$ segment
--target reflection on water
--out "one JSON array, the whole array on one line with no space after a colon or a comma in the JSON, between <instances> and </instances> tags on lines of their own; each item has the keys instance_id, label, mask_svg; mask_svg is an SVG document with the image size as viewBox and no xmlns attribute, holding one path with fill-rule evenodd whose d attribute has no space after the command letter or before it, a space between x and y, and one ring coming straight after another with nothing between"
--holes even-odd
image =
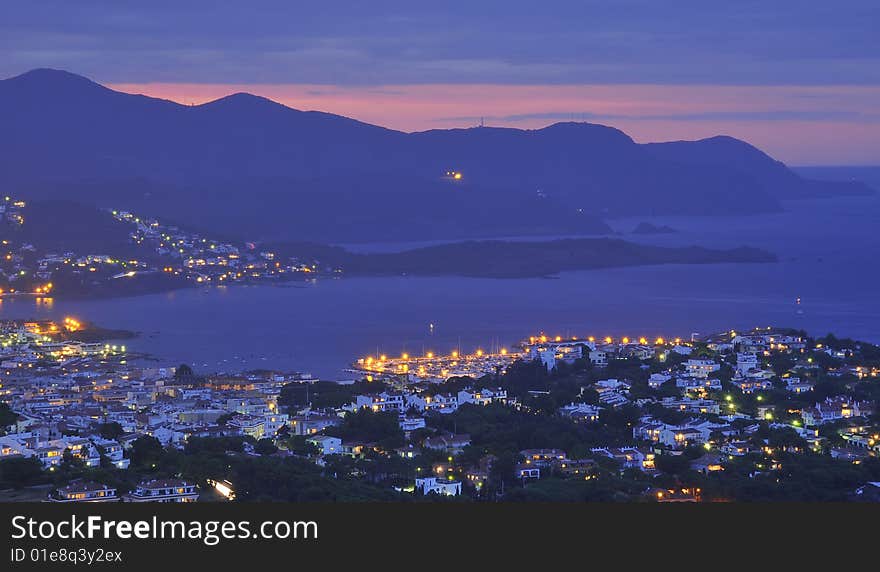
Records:
<instances>
[{"instance_id":1,"label":"reflection on water","mask_svg":"<svg viewBox=\"0 0 880 572\"><path fill-rule=\"evenodd\" d=\"M188 362L209 371L250 367L298 369L334 379L346 376L340 371L353 359L378 352L389 354L447 351L460 344L464 351L512 343L538 330L561 335L676 337L732 328L777 325L880 341L880 297L878 291L880 240L876 231L880 199L873 197L836 201L807 201L789 204L787 213L749 217L694 218L667 217L612 220L615 229L627 232L644 219L678 229L678 234L623 237L656 244L697 244L728 247L744 245L764 247L781 255L779 264L755 264L643 267L567 273L558 279L368 278L327 280L287 287L247 286L210 290L191 290L133 298L85 301L6 299L0 305L2 317L62 317L69 314L107 327L137 330L143 334L128 346L159 355L164 363Z\"/></svg>"}]
</instances>

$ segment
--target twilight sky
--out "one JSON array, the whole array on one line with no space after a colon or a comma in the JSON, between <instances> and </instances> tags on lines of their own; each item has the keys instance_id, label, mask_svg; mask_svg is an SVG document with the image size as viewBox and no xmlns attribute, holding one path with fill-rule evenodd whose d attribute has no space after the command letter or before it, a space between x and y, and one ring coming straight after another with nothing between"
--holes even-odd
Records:
<instances>
[{"instance_id":1,"label":"twilight sky","mask_svg":"<svg viewBox=\"0 0 880 572\"><path fill-rule=\"evenodd\" d=\"M880 164L880 3L876 0L739 0L732 2L633 0L562 0L543 3L447 0L424 6L412 1L341 2L158 0L147 2L43 0L36 2L4 2L0 7L0 77L9 77L40 66L65 69L122 90L198 103L238 91L256 92L296 108L324 110L399 129L412 130L474 125L484 116L486 124L536 128L559 120L585 120L618 126L640 141L691 139L722 133L744 138L790 164Z\"/></svg>"}]
</instances>

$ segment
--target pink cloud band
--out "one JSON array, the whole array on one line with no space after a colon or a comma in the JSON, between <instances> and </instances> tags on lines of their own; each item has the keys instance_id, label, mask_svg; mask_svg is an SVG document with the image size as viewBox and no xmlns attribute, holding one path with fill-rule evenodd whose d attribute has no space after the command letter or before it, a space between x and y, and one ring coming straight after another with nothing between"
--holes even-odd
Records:
<instances>
[{"instance_id":1,"label":"pink cloud band","mask_svg":"<svg viewBox=\"0 0 880 572\"><path fill-rule=\"evenodd\" d=\"M146 83L110 85L113 89L167 99L186 104L201 104L241 90L260 95L297 109L325 111L404 131L473 126L484 116L487 125L535 128L563 120L585 120L619 127L639 142L702 138L723 133L746 140L789 164L880 164L880 86L821 86L615 85L503 85L455 84L356 86L292 84L268 84L252 85L230 84Z\"/></svg>"}]
</instances>

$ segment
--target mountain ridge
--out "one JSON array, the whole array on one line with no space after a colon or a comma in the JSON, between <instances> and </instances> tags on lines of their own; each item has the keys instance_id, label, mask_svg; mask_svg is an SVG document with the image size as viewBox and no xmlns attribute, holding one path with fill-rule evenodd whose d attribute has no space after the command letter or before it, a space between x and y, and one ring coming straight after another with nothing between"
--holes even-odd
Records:
<instances>
[{"instance_id":1,"label":"mountain ridge","mask_svg":"<svg viewBox=\"0 0 880 572\"><path fill-rule=\"evenodd\" d=\"M287 239L330 241L465 238L518 234L598 234L610 232L602 217L638 214L742 214L780 211L780 200L835 193L867 192L867 188L851 182L808 181L748 143L724 135L697 141L639 144L620 129L593 123L562 122L531 130L489 127L403 132L324 112L301 110L243 91L192 107L143 95L118 92L70 72L41 68L0 82L0 119L6 128L0 135L0 182L36 198L74 198L97 205L143 210L150 214L200 220L202 226L250 235L287 233ZM459 180L445 176L450 169L463 174Z\"/></svg>"}]
</instances>

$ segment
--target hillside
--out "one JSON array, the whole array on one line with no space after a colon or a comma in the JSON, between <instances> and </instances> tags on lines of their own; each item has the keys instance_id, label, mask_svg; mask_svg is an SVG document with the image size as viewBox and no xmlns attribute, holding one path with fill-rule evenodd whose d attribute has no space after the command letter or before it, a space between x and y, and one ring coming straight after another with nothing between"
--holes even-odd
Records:
<instances>
[{"instance_id":1,"label":"hillside","mask_svg":"<svg viewBox=\"0 0 880 572\"><path fill-rule=\"evenodd\" d=\"M104 207L126 208L252 239L309 240L332 242L419 240L541 234L602 234L610 231L600 218L617 215L754 213L780 210L779 199L854 190L851 184L808 181L746 143L727 138L688 142L639 145L618 129L587 123L562 123L535 130L480 128L404 133L325 113L296 110L254 95L236 94L197 107L117 92L74 74L52 70L36 70L0 82L0 183L31 199L73 199ZM449 169L462 173L461 180L444 176Z\"/></svg>"}]
</instances>

